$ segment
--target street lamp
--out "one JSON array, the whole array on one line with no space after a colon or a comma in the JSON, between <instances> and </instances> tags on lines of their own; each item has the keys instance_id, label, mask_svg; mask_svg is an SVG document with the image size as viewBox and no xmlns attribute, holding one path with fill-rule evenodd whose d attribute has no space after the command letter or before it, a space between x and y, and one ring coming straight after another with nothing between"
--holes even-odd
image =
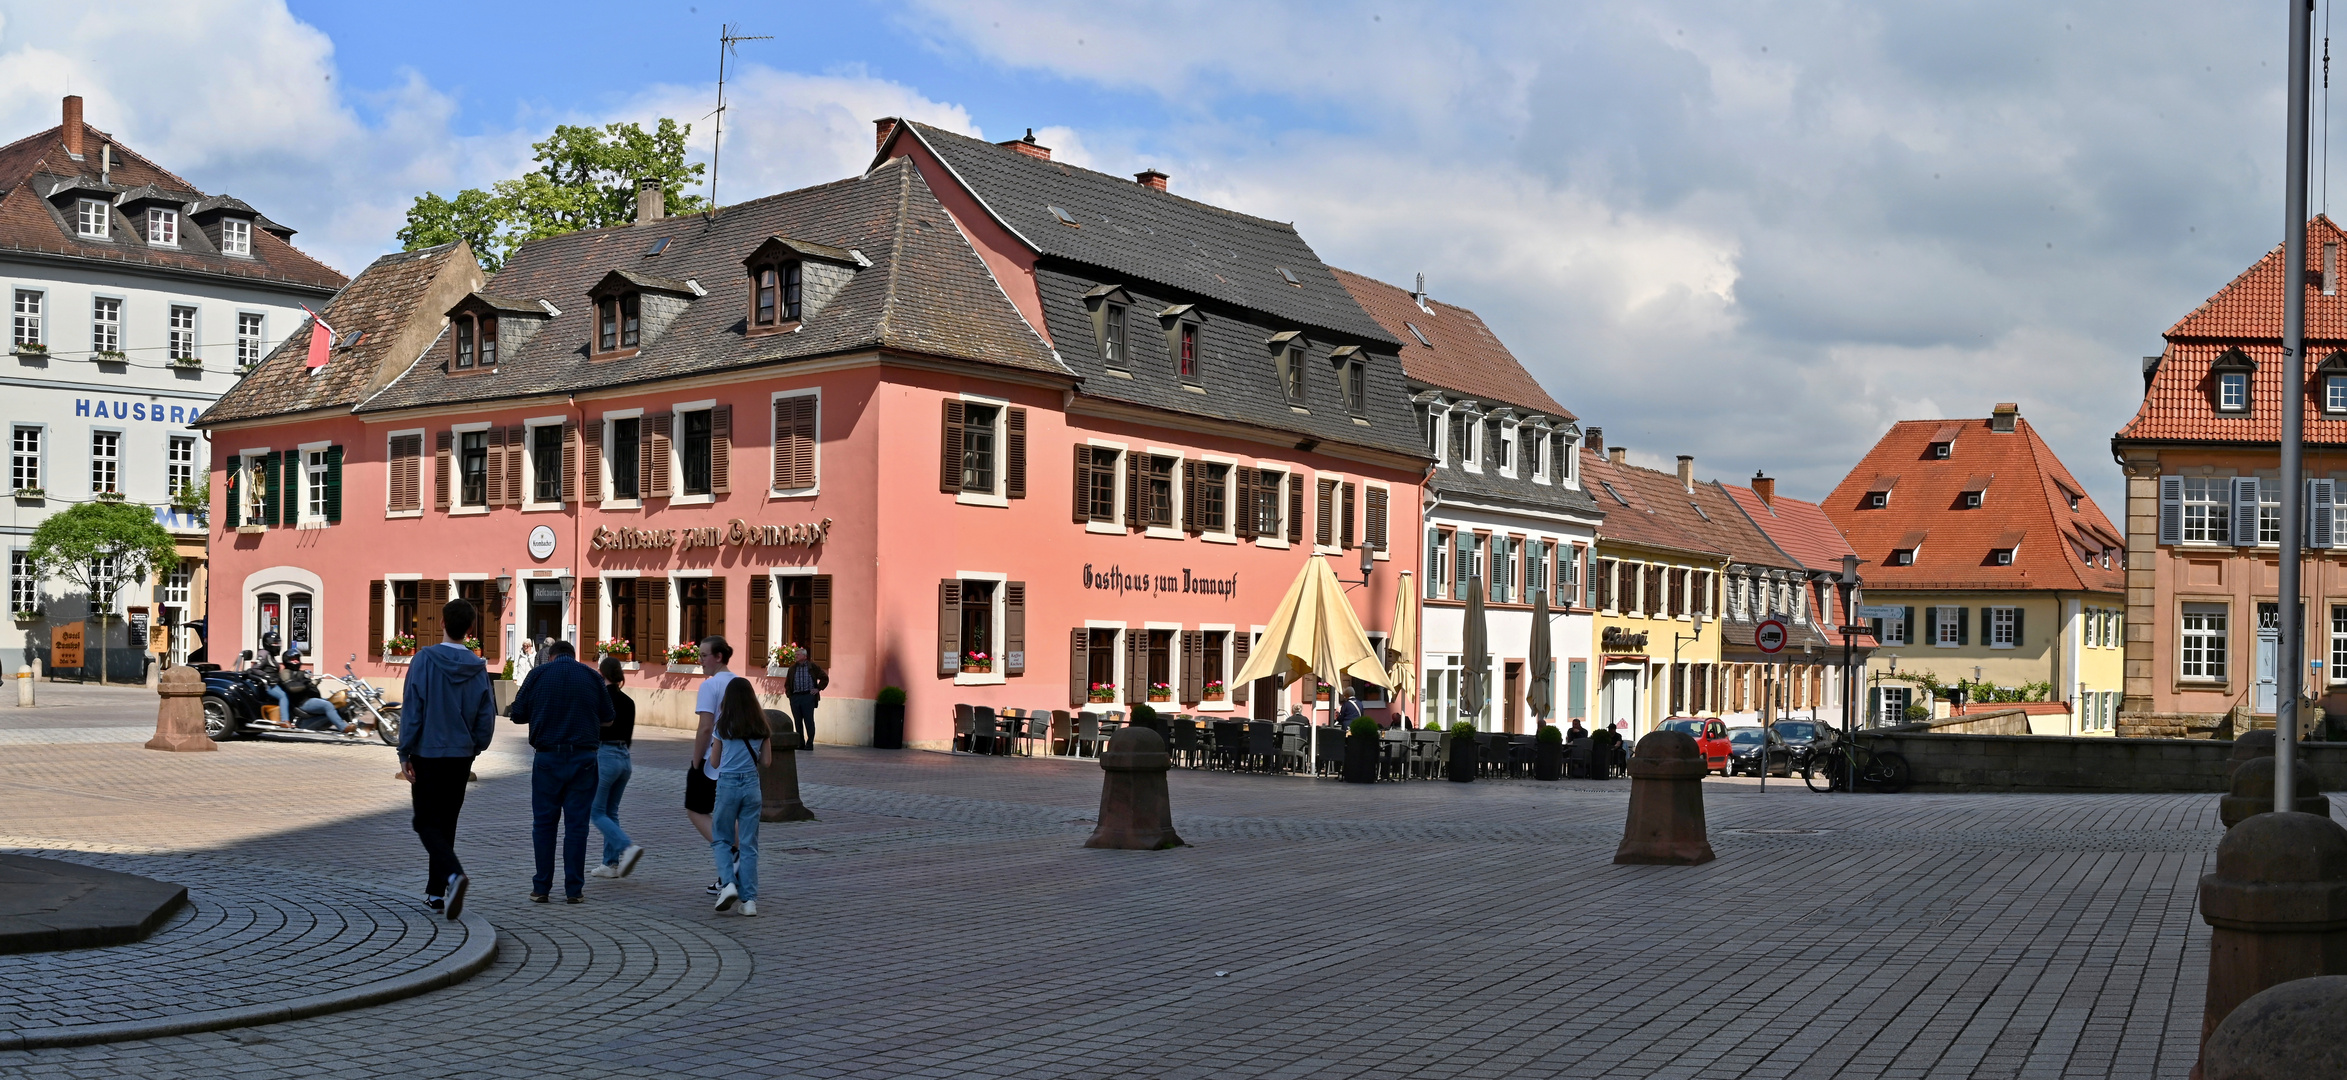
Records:
<instances>
[{"instance_id":1,"label":"street lamp","mask_svg":"<svg viewBox=\"0 0 2347 1080\"><path fill-rule=\"evenodd\" d=\"M1338 578L1340 584L1345 585L1348 590L1355 587L1365 587L1369 585L1374 567L1374 547L1364 542L1360 547L1360 581Z\"/></svg>"},{"instance_id":2,"label":"street lamp","mask_svg":"<svg viewBox=\"0 0 2347 1080\"><path fill-rule=\"evenodd\" d=\"M1844 623L1840 630L1844 643L1843 678L1841 688L1843 720L1843 731L1847 733L1854 730L1855 717L1852 685L1854 680L1854 641L1859 625L1852 604L1860 579L1858 572L1859 558L1853 553L1842 555L1842 570L1837 582Z\"/></svg>"},{"instance_id":3,"label":"street lamp","mask_svg":"<svg viewBox=\"0 0 2347 1080\"><path fill-rule=\"evenodd\" d=\"M1679 659L1680 649L1683 643L1698 641L1706 618L1701 611L1696 611L1691 614L1691 622L1692 634L1682 635L1674 631L1674 636L1672 676L1675 686L1678 678L1677 668Z\"/></svg>"}]
</instances>

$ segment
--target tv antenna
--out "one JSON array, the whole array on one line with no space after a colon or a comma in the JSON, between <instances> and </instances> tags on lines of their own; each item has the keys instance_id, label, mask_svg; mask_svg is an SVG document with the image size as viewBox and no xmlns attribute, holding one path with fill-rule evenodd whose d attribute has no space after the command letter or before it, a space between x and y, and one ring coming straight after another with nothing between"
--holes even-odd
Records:
<instances>
[{"instance_id":1,"label":"tv antenna","mask_svg":"<svg viewBox=\"0 0 2347 1080\"><path fill-rule=\"evenodd\" d=\"M721 151L723 113L726 108L724 89L728 56L735 54L735 46L741 41L772 40L772 35L740 35L738 24L721 24L720 46L720 60L717 85L717 106L712 115L715 119L709 187L709 216L712 221L718 210L718 170Z\"/></svg>"}]
</instances>

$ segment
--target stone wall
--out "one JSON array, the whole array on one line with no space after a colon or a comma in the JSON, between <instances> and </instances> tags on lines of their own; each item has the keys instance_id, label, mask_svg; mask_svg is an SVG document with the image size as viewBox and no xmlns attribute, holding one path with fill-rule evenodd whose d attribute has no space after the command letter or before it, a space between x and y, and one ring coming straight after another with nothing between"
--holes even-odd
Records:
<instances>
[{"instance_id":1,"label":"stone wall","mask_svg":"<svg viewBox=\"0 0 2347 1080\"><path fill-rule=\"evenodd\" d=\"M2121 711L2115 725L2116 734L2122 738L2162 738L2230 741L2236 730L2246 730L2236 726L2241 717L2234 713L2161 713Z\"/></svg>"},{"instance_id":2,"label":"stone wall","mask_svg":"<svg viewBox=\"0 0 2347 1080\"><path fill-rule=\"evenodd\" d=\"M1932 732L1947 734L2030 735L2030 719L2026 710L2009 709L1938 718L1914 723L1898 725L1887 730L1895 731Z\"/></svg>"},{"instance_id":3,"label":"stone wall","mask_svg":"<svg viewBox=\"0 0 2347 1080\"><path fill-rule=\"evenodd\" d=\"M2230 776L2230 740L1950 734L1886 730L1870 740L1877 748L1896 751L1906 757L1913 771L1912 792L2225 792ZM2301 743L2299 761L2314 771L2325 790L2334 790L2347 775L2347 743Z\"/></svg>"}]
</instances>

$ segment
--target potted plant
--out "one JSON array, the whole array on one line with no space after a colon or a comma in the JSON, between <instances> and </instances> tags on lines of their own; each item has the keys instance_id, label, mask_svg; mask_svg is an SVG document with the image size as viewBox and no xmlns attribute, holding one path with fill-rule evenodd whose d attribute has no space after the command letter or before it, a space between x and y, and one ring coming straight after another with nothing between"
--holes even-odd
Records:
<instances>
[{"instance_id":1,"label":"potted plant","mask_svg":"<svg viewBox=\"0 0 2347 1080\"><path fill-rule=\"evenodd\" d=\"M200 357L192 356L173 357L170 362L172 366L184 369L199 369L204 365Z\"/></svg>"},{"instance_id":2,"label":"potted plant","mask_svg":"<svg viewBox=\"0 0 2347 1080\"><path fill-rule=\"evenodd\" d=\"M1461 720L1451 726L1447 747L1446 779L1456 782L1471 782L1475 779L1479 764L1479 748L1475 738L1476 730L1472 722Z\"/></svg>"},{"instance_id":3,"label":"potted plant","mask_svg":"<svg viewBox=\"0 0 2347 1080\"><path fill-rule=\"evenodd\" d=\"M1349 783L1372 783L1377 780L1380 752L1380 731L1377 722L1363 715L1353 720L1345 738L1342 779Z\"/></svg>"},{"instance_id":4,"label":"potted plant","mask_svg":"<svg viewBox=\"0 0 2347 1080\"><path fill-rule=\"evenodd\" d=\"M701 661L697 644L676 644L668 649L666 655L667 662L671 665L696 665Z\"/></svg>"},{"instance_id":5,"label":"potted plant","mask_svg":"<svg viewBox=\"0 0 2347 1080\"><path fill-rule=\"evenodd\" d=\"M1561 779L1563 763L1563 732L1552 724L1543 721L1537 731L1534 759L1534 779L1544 781L1555 781Z\"/></svg>"},{"instance_id":6,"label":"potted plant","mask_svg":"<svg viewBox=\"0 0 2347 1080\"><path fill-rule=\"evenodd\" d=\"M804 649L795 642L774 647L771 651L771 666L783 668L788 668L797 665Z\"/></svg>"},{"instance_id":7,"label":"potted plant","mask_svg":"<svg viewBox=\"0 0 2347 1080\"><path fill-rule=\"evenodd\" d=\"M1170 702L1173 696L1171 685L1166 683L1150 683L1146 697L1149 702Z\"/></svg>"},{"instance_id":8,"label":"potted plant","mask_svg":"<svg viewBox=\"0 0 2347 1080\"><path fill-rule=\"evenodd\" d=\"M993 665L993 658L988 653L972 651L963 654L960 669L963 673L974 674L991 673Z\"/></svg>"},{"instance_id":9,"label":"potted plant","mask_svg":"<svg viewBox=\"0 0 2347 1080\"><path fill-rule=\"evenodd\" d=\"M45 489L36 486L32 487L22 487L14 489L13 497L21 501L39 501L45 497Z\"/></svg>"},{"instance_id":10,"label":"potted plant","mask_svg":"<svg viewBox=\"0 0 2347 1080\"><path fill-rule=\"evenodd\" d=\"M41 609L37 608L15 609L13 613L14 621L19 628L29 627L40 621L43 616Z\"/></svg>"},{"instance_id":11,"label":"potted plant","mask_svg":"<svg viewBox=\"0 0 2347 1080\"><path fill-rule=\"evenodd\" d=\"M125 501L125 495L118 490L108 490L94 493L93 500L103 503L119 503Z\"/></svg>"},{"instance_id":12,"label":"potted plant","mask_svg":"<svg viewBox=\"0 0 2347 1080\"><path fill-rule=\"evenodd\" d=\"M1225 684L1221 679L1206 681L1204 691L1204 701L1222 701L1226 699L1226 691Z\"/></svg>"},{"instance_id":13,"label":"potted plant","mask_svg":"<svg viewBox=\"0 0 2347 1080\"><path fill-rule=\"evenodd\" d=\"M129 359L126 353L116 350L105 350L101 349L93 353L92 359L97 362L116 363L123 363Z\"/></svg>"},{"instance_id":14,"label":"potted plant","mask_svg":"<svg viewBox=\"0 0 2347 1080\"><path fill-rule=\"evenodd\" d=\"M19 355L44 357L48 355L48 348L44 343L36 342L17 342L12 347L12 351Z\"/></svg>"},{"instance_id":15,"label":"potted plant","mask_svg":"<svg viewBox=\"0 0 2347 1080\"><path fill-rule=\"evenodd\" d=\"M411 636L393 636L385 639L384 644L385 653L389 656L412 656L417 650L417 640Z\"/></svg>"},{"instance_id":16,"label":"potted plant","mask_svg":"<svg viewBox=\"0 0 2347 1080\"><path fill-rule=\"evenodd\" d=\"M171 493L169 504L172 509L180 513L192 515L203 515L208 507L209 489L204 485L192 481L182 485Z\"/></svg>"},{"instance_id":17,"label":"potted plant","mask_svg":"<svg viewBox=\"0 0 2347 1080\"><path fill-rule=\"evenodd\" d=\"M624 662L633 661L633 650L632 643L625 639L612 638L599 641L596 647L600 656L616 658Z\"/></svg>"},{"instance_id":18,"label":"potted plant","mask_svg":"<svg viewBox=\"0 0 2347 1080\"><path fill-rule=\"evenodd\" d=\"M477 636L466 638L465 645L475 656L482 656L483 644L482 639Z\"/></svg>"},{"instance_id":19,"label":"potted plant","mask_svg":"<svg viewBox=\"0 0 2347 1080\"><path fill-rule=\"evenodd\" d=\"M906 692L902 687L888 686L880 690L874 705L872 746L881 749L904 749L904 720Z\"/></svg>"},{"instance_id":20,"label":"potted plant","mask_svg":"<svg viewBox=\"0 0 2347 1080\"><path fill-rule=\"evenodd\" d=\"M1089 686L1087 694L1087 701L1093 703L1111 703L1115 701L1117 696L1116 688L1110 683L1094 683Z\"/></svg>"}]
</instances>

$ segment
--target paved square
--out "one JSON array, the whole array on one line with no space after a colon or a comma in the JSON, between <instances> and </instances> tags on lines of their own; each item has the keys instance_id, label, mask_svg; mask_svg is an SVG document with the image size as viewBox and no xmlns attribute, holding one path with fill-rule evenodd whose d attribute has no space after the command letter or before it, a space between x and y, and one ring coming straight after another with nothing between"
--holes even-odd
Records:
<instances>
[{"instance_id":1,"label":"paved square","mask_svg":"<svg viewBox=\"0 0 2347 1080\"><path fill-rule=\"evenodd\" d=\"M631 879L589 882L586 905L530 905L526 758L518 728L504 727L468 801L459 846L475 879L472 904L502 935L498 961L471 981L404 1001L272 1025L93 1047L0 1053L0 1074L185 1076L1448 1077L2184 1077L2193 1061L2207 951L2192 895L2221 835L2214 796L1824 796L1782 783L1706 782L1715 863L1693 868L1613 866L1628 782L1338 783L1175 771L1171 791L1185 849L1158 854L1084 850L1101 778L1092 764L823 749L800 762L815 823L765 826L761 917L714 916L702 892L711 862L679 810L688 744L678 733L643 728L622 818L651 853ZM153 877L183 865L191 892L242 870L258 882L418 890L424 865L384 746L244 741L201 756L141 751L153 698L118 690L34 710L0 709L0 846L89 859L134 859Z\"/></svg>"}]
</instances>

